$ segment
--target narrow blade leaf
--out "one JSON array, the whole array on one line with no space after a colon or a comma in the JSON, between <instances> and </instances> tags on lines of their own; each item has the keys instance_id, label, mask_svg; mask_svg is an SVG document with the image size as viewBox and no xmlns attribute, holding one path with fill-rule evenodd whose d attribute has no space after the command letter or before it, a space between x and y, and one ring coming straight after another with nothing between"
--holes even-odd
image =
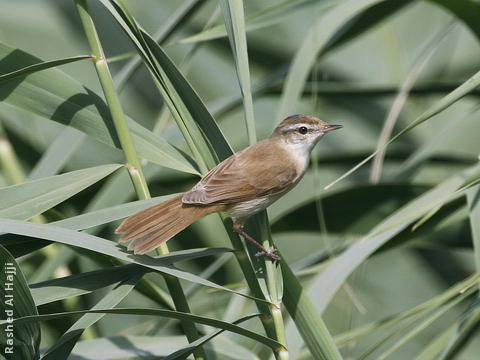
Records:
<instances>
[{"instance_id":1,"label":"narrow blade leaf","mask_svg":"<svg viewBox=\"0 0 480 360\"><path fill-rule=\"evenodd\" d=\"M22 220L26 220L40 214L78 193L84 189L104 178L122 166L118 164L111 164L75 171L60 175L40 179L0 189L0 197L2 201L0 204L0 217L5 218Z\"/></svg>"}]
</instances>

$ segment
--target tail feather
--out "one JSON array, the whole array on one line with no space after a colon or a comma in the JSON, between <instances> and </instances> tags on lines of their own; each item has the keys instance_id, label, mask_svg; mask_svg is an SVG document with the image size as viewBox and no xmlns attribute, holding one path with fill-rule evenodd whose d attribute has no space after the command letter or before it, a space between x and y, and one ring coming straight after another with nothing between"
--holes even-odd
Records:
<instances>
[{"instance_id":1,"label":"tail feather","mask_svg":"<svg viewBox=\"0 0 480 360\"><path fill-rule=\"evenodd\" d=\"M169 209L176 206L178 203L178 198L182 199L180 195L161 203L151 207L132 215L123 221L120 225L115 232L118 233L130 233L132 228L140 230L143 226L148 227L151 225L150 221L157 216L160 211L164 211L167 215ZM123 236L120 242L126 241Z\"/></svg>"},{"instance_id":2,"label":"tail feather","mask_svg":"<svg viewBox=\"0 0 480 360\"><path fill-rule=\"evenodd\" d=\"M123 233L120 242L132 240L128 247L128 250L133 250L135 254L143 254L156 248L162 243L167 241L179 232L200 218L210 213L222 210L217 206L202 206L186 205L182 203L182 198L183 194L176 197L137 213L124 220L121 225L117 228L116 233Z\"/></svg>"},{"instance_id":3,"label":"tail feather","mask_svg":"<svg viewBox=\"0 0 480 360\"><path fill-rule=\"evenodd\" d=\"M125 230L119 227L116 232L122 232L124 233L119 241L120 242L125 242L129 240L134 240L145 236L145 233L151 233L156 231L161 230L165 231L166 229L176 225L176 221L179 215L177 210L176 211L170 207L160 207L159 209L155 209L157 212L152 215L148 217L148 220L142 219L137 224L133 224ZM158 218L161 216L161 219ZM141 215L140 213L137 215Z\"/></svg>"}]
</instances>

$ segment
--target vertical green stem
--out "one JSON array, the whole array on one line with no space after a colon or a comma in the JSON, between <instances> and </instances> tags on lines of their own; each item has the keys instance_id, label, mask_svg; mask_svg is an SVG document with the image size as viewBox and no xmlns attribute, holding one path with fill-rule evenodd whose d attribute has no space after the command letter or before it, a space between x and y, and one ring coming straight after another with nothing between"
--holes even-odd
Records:
<instances>
[{"instance_id":1,"label":"vertical green stem","mask_svg":"<svg viewBox=\"0 0 480 360\"><path fill-rule=\"evenodd\" d=\"M268 314L260 318L264 327L267 336L276 339L285 346L274 350L274 355L277 360L287 360L289 357L286 348L285 333L283 324L283 320L280 308L280 303L269 305L264 302L257 301L256 305L259 311L263 314ZM239 236L233 232L232 220L224 214L221 214L222 219L227 230L230 240L235 251L235 255L240 266L243 274L250 290L253 296L260 299L265 298L255 274L255 272L249 260L245 249Z\"/></svg>"},{"instance_id":2,"label":"vertical green stem","mask_svg":"<svg viewBox=\"0 0 480 360\"><path fill-rule=\"evenodd\" d=\"M244 7L243 0L221 0L220 4L223 10L226 27L234 57L240 87L242 94L244 109L248 137L250 146L256 142L256 135L252 95L251 90L247 45L245 25Z\"/></svg>"},{"instance_id":3,"label":"vertical green stem","mask_svg":"<svg viewBox=\"0 0 480 360\"><path fill-rule=\"evenodd\" d=\"M473 244L474 256L477 273L480 273L480 184L467 190L466 195L469 212L470 224L472 236Z\"/></svg>"},{"instance_id":4,"label":"vertical green stem","mask_svg":"<svg viewBox=\"0 0 480 360\"><path fill-rule=\"evenodd\" d=\"M282 272L278 264L271 261L266 261L265 264L267 277L268 289L273 304L270 309L275 329L277 341L281 343L284 347L284 349L280 349L276 355L277 359L285 360L289 360L289 354L287 350L287 344L285 330L281 308L283 292L282 288L283 286ZM261 224L260 226L263 231L262 237L263 241L263 246L267 249L274 249L273 242L266 212L259 215Z\"/></svg>"},{"instance_id":5,"label":"vertical green stem","mask_svg":"<svg viewBox=\"0 0 480 360\"><path fill-rule=\"evenodd\" d=\"M256 136L252 95L251 90L245 22L244 9L243 1L237 0L221 0L220 2L224 15L225 23L234 57L239 83L242 94L247 131L250 145L256 143ZM282 283L281 271L272 261L266 261L265 265L268 285L268 291L274 305L265 313L270 313L273 323L275 338L284 346L280 349L277 349L274 353L277 359L285 360L289 359L289 354L287 350L286 343L285 331L281 309L281 293L277 290L277 285ZM268 249L274 247L269 234L269 227L266 218L266 213L260 217L261 221L260 230L267 236L262 236L264 247ZM255 279L255 283L258 285L258 281Z\"/></svg>"},{"instance_id":6,"label":"vertical green stem","mask_svg":"<svg viewBox=\"0 0 480 360\"><path fill-rule=\"evenodd\" d=\"M235 250L235 255L240 266L243 274L248 285L249 289L254 297L261 299L265 298L257 279L253 268L249 260L244 247L240 238L233 230L233 224L231 219L224 214L221 214L221 216L233 247ZM275 328L271 316L267 315L261 317L261 321L268 336L275 339ZM270 314L270 310L268 304L264 302L257 301L256 305L259 311L263 314Z\"/></svg>"},{"instance_id":7,"label":"vertical green stem","mask_svg":"<svg viewBox=\"0 0 480 360\"><path fill-rule=\"evenodd\" d=\"M148 187L140 165L121 105L102 47L87 5L86 0L75 0L76 5L91 49L93 54L93 59L95 66L114 124L121 146L125 154L127 162L126 166L139 199L145 199L150 198ZM178 279L170 276L165 276L165 280L177 310L184 312L190 312L186 297ZM198 332L193 322L183 320L181 323L183 330L190 343L200 338ZM198 348L194 353L196 360L207 358L202 348ZM164 254L168 253L168 248L165 244L156 251L160 254Z\"/></svg>"}]
</instances>

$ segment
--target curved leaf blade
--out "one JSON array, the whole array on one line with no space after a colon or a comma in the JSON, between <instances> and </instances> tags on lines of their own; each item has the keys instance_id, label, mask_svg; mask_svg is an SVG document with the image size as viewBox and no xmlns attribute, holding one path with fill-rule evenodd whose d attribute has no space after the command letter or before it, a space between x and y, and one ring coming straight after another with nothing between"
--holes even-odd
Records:
<instances>
[{"instance_id":1,"label":"curved leaf blade","mask_svg":"<svg viewBox=\"0 0 480 360\"><path fill-rule=\"evenodd\" d=\"M479 171L479 166L474 166L461 173L454 175L401 208L376 226L361 240L351 246L334 260L320 276L316 279L314 288L322 294L316 297L316 306L319 311L323 312L328 304L342 284L357 267L379 248L407 227L414 221L420 218L434 206L438 206L439 199L448 200L449 196L455 193L455 191L461 187L470 176Z\"/></svg>"},{"instance_id":2,"label":"curved leaf blade","mask_svg":"<svg viewBox=\"0 0 480 360\"><path fill-rule=\"evenodd\" d=\"M471 77L451 92L438 101L436 102L412 122L393 137L382 148L378 149L360 162L341 176L326 186L326 190L353 173L373 158L380 151L384 151L388 145L392 143L407 132L426 121L443 111L468 94L479 86L480 86L480 70Z\"/></svg>"},{"instance_id":3,"label":"curved leaf blade","mask_svg":"<svg viewBox=\"0 0 480 360\"><path fill-rule=\"evenodd\" d=\"M85 314L89 313L96 314L114 314L133 315L154 316L158 316L182 320L189 320L197 323L206 325L229 331L247 337L263 344L271 348L277 348L282 346L281 344L274 340L254 332L228 322L223 321L212 318L169 310L138 308L119 308L115 309L100 309L80 311L74 311L62 313L40 315L26 316L12 320L14 324L28 323L48 320L66 317L73 315ZM4 327L6 324L6 320L0 320L0 327ZM259 314L252 314L252 316L259 316Z\"/></svg>"},{"instance_id":4,"label":"curved leaf blade","mask_svg":"<svg viewBox=\"0 0 480 360\"><path fill-rule=\"evenodd\" d=\"M454 1L444 0L429 0L433 3L445 8L466 24L477 38L480 39L480 4L477 2L469 0L458 0Z\"/></svg>"},{"instance_id":5,"label":"curved leaf blade","mask_svg":"<svg viewBox=\"0 0 480 360\"><path fill-rule=\"evenodd\" d=\"M109 175L123 165L117 164L111 164L91 168L74 171L60 175L35 180L21 184L7 187L0 189L0 197L2 200L0 204L0 217L5 218L21 220L26 220L40 214L76 194Z\"/></svg>"},{"instance_id":6,"label":"curved leaf blade","mask_svg":"<svg viewBox=\"0 0 480 360\"><path fill-rule=\"evenodd\" d=\"M87 313L74 323L60 338L53 346L48 349L46 353L42 357L42 359L47 360L67 359L75 345L85 329L94 324L106 315L104 314L97 314ZM129 279L124 281L114 288L93 307L92 310L99 309L109 309L113 308L129 294L143 274L133 274Z\"/></svg>"},{"instance_id":7,"label":"curved leaf blade","mask_svg":"<svg viewBox=\"0 0 480 360\"><path fill-rule=\"evenodd\" d=\"M373 6L387 0L348 0L341 3L332 9L325 15L321 17L311 26L294 58L285 82L277 116L277 120L292 114L297 105L308 75L317 57L326 47L343 26L360 14Z\"/></svg>"},{"instance_id":8,"label":"curved leaf blade","mask_svg":"<svg viewBox=\"0 0 480 360\"><path fill-rule=\"evenodd\" d=\"M89 55L82 55L80 56L76 56L68 58L48 61L41 62L39 63L24 67L24 68L0 75L0 84L7 81L15 79L15 78L24 77L38 71L44 70L66 64L86 59L90 59L92 57Z\"/></svg>"},{"instance_id":9,"label":"curved leaf blade","mask_svg":"<svg viewBox=\"0 0 480 360\"><path fill-rule=\"evenodd\" d=\"M31 223L5 219L0 219L0 232L3 232L27 236L38 239L43 239L57 242L82 248L113 257L130 263L134 263L182 279L217 289L240 295L257 301L266 302L265 300L258 299L227 288L188 272L178 269L171 265L173 261L183 260L189 258L216 254L232 250L226 248L191 250L187 250L185 254L179 257L173 253L155 258L145 255L136 255L126 252L124 248L110 241L91 235L62 228L47 224L35 224Z\"/></svg>"},{"instance_id":10,"label":"curved leaf blade","mask_svg":"<svg viewBox=\"0 0 480 360\"><path fill-rule=\"evenodd\" d=\"M113 147L120 148L119 142L108 110L104 101L95 93L61 71L57 69L50 68L33 74L25 78L17 78L0 84L0 100L11 106L19 108L59 123L73 127L85 133L92 138ZM177 150L166 141L158 137L131 119L127 119L139 156L159 165L185 172L196 174L198 173L186 158ZM41 60L19 49L15 49L0 43L0 71L10 72L39 63Z\"/></svg>"},{"instance_id":11,"label":"curved leaf blade","mask_svg":"<svg viewBox=\"0 0 480 360\"><path fill-rule=\"evenodd\" d=\"M320 6L323 8L331 7L335 1L301 0L289 0L281 3L248 15L245 18L245 28L246 32L262 29L274 25L291 17L294 12L314 7ZM202 42L226 37L228 36L226 28L224 24L221 24L182 39L177 42L180 44L184 44Z\"/></svg>"},{"instance_id":12,"label":"curved leaf blade","mask_svg":"<svg viewBox=\"0 0 480 360\"><path fill-rule=\"evenodd\" d=\"M126 281L134 273L140 273L142 274L150 270L135 264L125 265L76 274L61 278L49 280L40 283L30 284L30 290L36 306L42 305L72 297L87 294L99 289L112 285L119 282Z\"/></svg>"}]
</instances>

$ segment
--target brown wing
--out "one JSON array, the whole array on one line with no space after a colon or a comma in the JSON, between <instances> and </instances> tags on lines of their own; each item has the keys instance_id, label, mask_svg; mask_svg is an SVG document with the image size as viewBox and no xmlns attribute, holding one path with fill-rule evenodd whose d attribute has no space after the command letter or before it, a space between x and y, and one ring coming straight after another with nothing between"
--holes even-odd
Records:
<instances>
[{"instance_id":1,"label":"brown wing","mask_svg":"<svg viewBox=\"0 0 480 360\"><path fill-rule=\"evenodd\" d=\"M295 166L285 166L291 160L290 155L281 148L272 149L270 143L263 141L229 157L214 168L188 192L182 198L183 203L204 205L215 203L227 204L234 202L250 200L261 196L277 194L290 188L299 175Z\"/></svg>"}]
</instances>

